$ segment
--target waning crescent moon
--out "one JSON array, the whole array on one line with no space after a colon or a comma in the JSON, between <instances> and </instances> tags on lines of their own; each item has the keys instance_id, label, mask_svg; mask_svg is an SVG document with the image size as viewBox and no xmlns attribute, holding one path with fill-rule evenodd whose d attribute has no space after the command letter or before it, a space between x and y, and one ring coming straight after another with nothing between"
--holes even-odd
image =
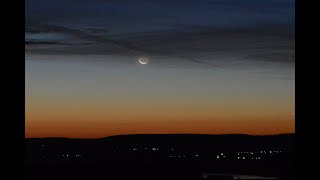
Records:
<instances>
[{"instance_id":1,"label":"waning crescent moon","mask_svg":"<svg viewBox=\"0 0 320 180\"><path fill-rule=\"evenodd\" d=\"M147 64L149 62L147 61L143 62L143 60L142 62L140 58L139 57L139 62L142 64Z\"/></svg>"}]
</instances>

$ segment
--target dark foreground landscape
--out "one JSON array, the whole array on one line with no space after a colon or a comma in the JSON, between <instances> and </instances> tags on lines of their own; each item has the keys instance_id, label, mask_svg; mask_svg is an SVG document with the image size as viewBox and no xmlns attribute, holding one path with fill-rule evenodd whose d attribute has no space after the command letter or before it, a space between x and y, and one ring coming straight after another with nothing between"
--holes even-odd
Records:
<instances>
[{"instance_id":1,"label":"dark foreground landscape","mask_svg":"<svg viewBox=\"0 0 320 180\"><path fill-rule=\"evenodd\" d=\"M295 134L288 134L269 136L227 135L131 135L113 136L105 138L95 139L42 138L40 139L26 139L25 172L27 179L31 179L35 180L42 179L67 180L76 179L108 180L119 179L148 179L152 180L157 179L161 180L176 179L182 180L187 179L193 180L210 179L295 179Z\"/></svg>"}]
</instances>

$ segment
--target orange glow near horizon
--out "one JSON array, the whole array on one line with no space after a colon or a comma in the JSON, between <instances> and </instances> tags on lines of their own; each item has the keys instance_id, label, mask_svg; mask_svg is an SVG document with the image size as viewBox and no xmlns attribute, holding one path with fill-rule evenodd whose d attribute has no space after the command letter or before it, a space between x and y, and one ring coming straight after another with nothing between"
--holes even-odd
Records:
<instances>
[{"instance_id":1,"label":"orange glow near horizon","mask_svg":"<svg viewBox=\"0 0 320 180\"><path fill-rule=\"evenodd\" d=\"M141 109L143 103L132 105L121 104L117 105L107 103L93 106L76 103L69 104L64 106L63 104L37 105L31 103L27 106L26 121L26 138L43 137L59 137L82 138L99 138L113 135L130 134L228 134L241 134L262 135L288 133L295 133L294 124L294 112L290 112L290 108L286 108L274 105L263 106L251 105L248 107L237 105L215 106L214 103L208 104L198 104L162 105L150 105Z\"/></svg>"},{"instance_id":2,"label":"orange glow near horizon","mask_svg":"<svg viewBox=\"0 0 320 180\"><path fill-rule=\"evenodd\" d=\"M294 80L270 77L263 74L235 69L195 68L166 68L149 66L137 67L133 65L121 67L98 66L94 64L82 64L75 61L85 57L79 56L65 56L57 57L46 56L47 61L38 61L33 59L42 59L43 57L32 56L30 60L26 61L26 110L25 138L53 137L86 138L96 138L124 134L239 134L263 135L272 134L295 133L295 123ZM67 61L55 61L60 58Z\"/></svg>"},{"instance_id":3,"label":"orange glow near horizon","mask_svg":"<svg viewBox=\"0 0 320 180\"><path fill-rule=\"evenodd\" d=\"M158 123L129 123L120 124L112 123L99 124L85 123L81 125L59 123L51 124L33 124L26 127L26 138L60 137L77 138L100 138L114 135L133 134L238 134L261 135L268 135L288 133L295 133L294 123L286 122L282 124L270 125L270 123L258 123L250 122L242 124L231 121L227 123L221 123L219 122L213 123L178 122L170 122L170 124ZM234 123L234 126L229 124Z\"/></svg>"}]
</instances>

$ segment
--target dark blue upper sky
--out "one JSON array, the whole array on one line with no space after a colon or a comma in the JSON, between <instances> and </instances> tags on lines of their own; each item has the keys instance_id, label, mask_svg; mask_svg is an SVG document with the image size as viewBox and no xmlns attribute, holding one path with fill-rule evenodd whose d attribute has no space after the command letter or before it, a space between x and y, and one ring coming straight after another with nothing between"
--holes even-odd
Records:
<instances>
[{"instance_id":1,"label":"dark blue upper sky","mask_svg":"<svg viewBox=\"0 0 320 180\"><path fill-rule=\"evenodd\" d=\"M73 53L98 54L119 53L123 54L133 52L138 55L149 55L153 54L186 58L190 60L204 53L215 54L219 53L223 56L238 57L243 57L247 60L262 60L276 62L294 62L294 42L295 4L294 0L187 0L183 1L175 0L79 0L75 1L67 0L27 0L26 5L26 44L31 45L40 45L46 49L28 45L27 50L57 53ZM193 60L194 63L200 60Z\"/></svg>"},{"instance_id":2,"label":"dark blue upper sky","mask_svg":"<svg viewBox=\"0 0 320 180\"><path fill-rule=\"evenodd\" d=\"M57 0L28 0L26 3L26 13L27 22L37 22L63 24L76 27L94 27L105 28L115 33L130 31L145 31L169 29L187 26L231 27L233 28L237 27L277 25L281 24L288 25L294 24L294 1L292 0L231 0L187 0L183 1L161 0L82 0L75 1Z\"/></svg>"}]
</instances>

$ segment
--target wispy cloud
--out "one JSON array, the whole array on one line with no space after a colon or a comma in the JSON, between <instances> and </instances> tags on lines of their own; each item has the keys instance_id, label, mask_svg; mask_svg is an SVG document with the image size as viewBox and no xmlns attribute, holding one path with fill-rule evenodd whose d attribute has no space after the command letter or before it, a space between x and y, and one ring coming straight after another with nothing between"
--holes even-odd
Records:
<instances>
[{"instance_id":1,"label":"wispy cloud","mask_svg":"<svg viewBox=\"0 0 320 180\"><path fill-rule=\"evenodd\" d=\"M255 2L250 0L241 2L232 0L222 1L217 0L200 2L191 0L183 3L178 3L174 1L98 1L60 2L60 11L55 10L59 3L49 0L42 3L32 0L27 2L26 27L26 52L84 54L125 54L137 56L159 56L170 57L212 67L218 67L221 60L215 57L223 57L224 61L231 61L235 64L246 61L257 62L263 61L273 63L294 63L294 1L288 0ZM177 11L170 11L175 7Z\"/></svg>"}]
</instances>

